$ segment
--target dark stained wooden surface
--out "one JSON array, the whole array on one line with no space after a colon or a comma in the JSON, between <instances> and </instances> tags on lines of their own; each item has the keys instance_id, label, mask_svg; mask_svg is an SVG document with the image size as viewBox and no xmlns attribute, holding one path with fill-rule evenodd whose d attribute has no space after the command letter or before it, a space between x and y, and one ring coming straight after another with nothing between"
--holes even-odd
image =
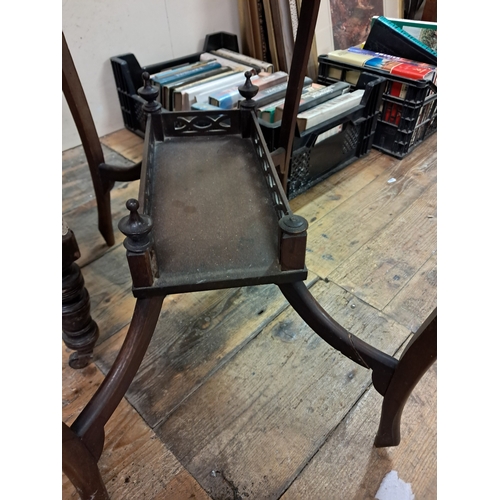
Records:
<instances>
[{"instance_id":1,"label":"dark stained wooden surface","mask_svg":"<svg viewBox=\"0 0 500 500\"><path fill-rule=\"evenodd\" d=\"M436 364L419 382L402 416L402 443L396 448L380 449L373 448L383 398L371 387L371 373L340 355L316 336L287 304L275 285L167 296L155 334L133 384L106 428L108 436L100 466L112 499L146 498L199 499L372 499L386 473L395 469L403 481L410 483L417 499L437 498L436 433ZM436 134L401 161L374 151L290 202L293 210L309 220L307 263L310 272L308 284L318 301L339 323L389 354L399 353L436 304L437 281ZM66 366L69 352L63 345L63 421L72 422L111 365L124 339L134 306L130 277L117 221L126 214L125 200L137 196L138 182L117 183L111 193L116 243L108 249L99 233L90 177L80 147L63 153L63 212L78 241L82 256L79 261L91 299L92 314L102 334L95 349L95 363L78 373ZM113 155L114 163L138 162L142 153L142 139L124 130L102 138L105 155ZM63 475L63 498L78 498Z\"/></svg>"}]
</instances>

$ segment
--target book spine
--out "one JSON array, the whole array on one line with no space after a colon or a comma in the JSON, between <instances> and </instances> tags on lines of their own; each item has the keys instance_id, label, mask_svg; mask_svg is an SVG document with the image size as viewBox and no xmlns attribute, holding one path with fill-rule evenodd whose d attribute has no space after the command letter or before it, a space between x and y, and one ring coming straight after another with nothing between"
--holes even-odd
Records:
<instances>
[{"instance_id":1,"label":"book spine","mask_svg":"<svg viewBox=\"0 0 500 500\"><path fill-rule=\"evenodd\" d=\"M375 56L371 56L374 52L361 49L355 49L355 51L349 50L344 50L334 51L328 54L329 58L337 62L368 69L377 70L383 73L391 74L414 80L430 80L434 82L438 73L435 68L427 63L419 64L416 61L411 63L401 62L403 58L393 57L386 57L386 54L379 53ZM329 72L334 79L337 72L333 71ZM346 75L346 81L355 84L356 82L349 81Z\"/></svg>"},{"instance_id":2,"label":"book spine","mask_svg":"<svg viewBox=\"0 0 500 500\"><path fill-rule=\"evenodd\" d=\"M245 65L239 61L237 61L219 56L211 53L202 53L200 56L200 60L203 61L213 60L214 59L223 65L228 66L236 70L245 71L256 71L252 66Z\"/></svg>"},{"instance_id":3,"label":"book spine","mask_svg":"<svg viewBox=\"0 0 500 500\"><path fill-rule=\"evenodd\" d=\"M298 114L297 119L297 124L301 132L339 115L357 106L361 101L364 91L360 89L350 93L344 94L311 109L307 111Z\"/></svg>"},{"instance_id":4,"label":"book spine","mask_svg":"<svg viewBox=\"0 0 500 500\"><path fill-rule=\"evenodd\" d=\"M174 110L174 102L175 92L181 91L192 86L222 78L235 72L228 67L221 67L221 68L213 70L178 81L177 80L169 84L163 85L164 107L170 110ZM168 107L164 104L168 104Z\"/></svg>"},{"instance_id":5,"label":"book spine","mask_svg":"<svg viewBox=\"0 0 500 500\"><path fill-rule=\"evenodd\" d=\"M244 83L244 76L241 74L236 74L222 82L217 82L220 84L210 85L205 88L200 89L193 92L188 91L187 95L188 101L188 110L193 102L210 102L210 96L215 92L220 92L229 91L234 88L237 88ZM212 104L220 107L218 104Z\"/></svg>"},{"instance_id":6,"label":"book spine","mask_svg":"<svg viewBox=\"0 0 500 500\"><path fill-rule=\"evenodd\" d=\"M238 89L239 85L229 88L211 93L208 97L208 102L213 105L218 106L224 109L230 109L236 105L239 100L243 99L240 94ZM252 77L252 83L257 86L262 90L271 86L272 85L276 85L288 80L288 75L283 72L277 72L265 77L260 77L256 76Z\"/></svg>"},{"instance_id":7,"label":"book spine","mask_svg":"<svg viewBox=\"0 0 500 500\"><path fill-rule=\"evenodd\" d=\"M258 92L253 99L257 104L257 106L262 106L284 96L286 92L287 86L287 82L283 82L283 83L260 90Z\"/></svg>"},{"instance_id":8,"label":"book spine","mask_svg":"<svg viewBox=\"0 0 500 500\"><path fill-rule=\"evenodd\" d=\"M272 73L273 71L273 65L264 61L260 60L235 52L231 51L227 49L221 48L212 52L218 55L231 59L236 60L260 70Z\"/></svg>"},{"instance_id":9,"label":"book spine","mask_svg":"<svg viewBox=\"0 0 500 500\"><path fill-rule=\"evenodd\" d=\"M157 78L160 78L168 76L179 72L191 65L190 63L186 63L167 69L157 73L150 75L150 78L153 80Z\"/></svg>"},{"instance_id":10,"label":"book spine","mask_svg":"<svg viewBox=\"0 0 500 500\"><path fill-rule=\"evenodd\" d=\"M368 56L370 55L375 58L379 58L409 64L420 67L435 70L436 67L430 64L417 61L393 55L376 52L371 51L357 47L351 47L347 49L350 52L367 55Z\"/></svg>"},{"instance_id":11,"label":"book spine","mask_svg":"<svg viewBox=\"0 0 500 500\"><path fill-rule=\"evenodd\" d=\"M348 92L350 88L350 84L343 82L339 82L330 86L317 90L312 89L307 91L302 94L298 109L298 113L301 113L341 95ZM275 120L277 121L281 120L283 112L283 104L277 107L275 115Z\"/></svg>"},{"instance_id":12,"label":"book spine","mask_svg":"<svg viewBox=\"0 0 500 500\"><path fill-rule=\"evenodd\" d=\"M188 69L161 79L157 78L153 81L161 86L167 83L184 78L196 75L210 71L214 69L221 68L222 66L219 62L215 61L210 61L205 64L194 68Z\"/></svg>"}]
</instances>

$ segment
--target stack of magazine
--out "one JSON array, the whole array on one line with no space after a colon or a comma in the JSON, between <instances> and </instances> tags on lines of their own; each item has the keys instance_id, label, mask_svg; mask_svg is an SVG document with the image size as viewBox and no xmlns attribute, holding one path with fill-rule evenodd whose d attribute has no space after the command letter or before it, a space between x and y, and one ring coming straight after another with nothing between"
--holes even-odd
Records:
<instances>
[{"instance_id":1,"label":"stack of magazine","mask_svg":"<svg viewBox=\"0 0 500 500\"><path fill-rule=\"evenodd\" d=\"M224 110L237 108L243 98L237 88L245 83L245 72L252 71L251 81L260 89L253 99L257 104L257 114L262 121L268 123L276 123L281 120L288 81L288 74L282 71L275 71L272 64L226 49L219 49L211 52L201 53L199 61L165 69L151 76L152 81L159 91L158 100L164 109L171 111L207 110ZM329 86L314 83L309 77L305 77L297 118L297 126L301 132L326 121L359 105L364 91L360 90L351 92L349 83L340 82Z\"/></svg>"}]
</instances>

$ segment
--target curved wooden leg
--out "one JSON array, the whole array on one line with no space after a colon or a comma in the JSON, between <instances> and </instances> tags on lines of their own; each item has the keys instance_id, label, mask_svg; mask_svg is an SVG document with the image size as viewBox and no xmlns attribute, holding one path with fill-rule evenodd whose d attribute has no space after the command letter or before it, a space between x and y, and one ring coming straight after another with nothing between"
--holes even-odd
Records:
<instances>
[{"instance_id":1,"label":"curved wooden leg","mask_svg":"<svg viewBox=\"0 0 500 500\"><path fill-rule=\"evenodd\" d=\"M381 417L378 432L374 443L376 447L397 446L400 442L400 425L402 413L407 400L417 383L437 358L437 309L435 309L415 335L404 351L398 363L383 400Z\"/></svg>"},{"instance_id":2,"label":"curved wooden leg","mask_svg":"<svg viewBox=\"0 0 500 500\"><path fill-rule=\"evenodd\" d=\"M97 391L70 428L82 441L97 461L101 455L104 443L104 426L113 413L128 389L141 363L154 332L161 309L163 297L159 296L137 300L134 312L126 338L114 363Z\"/></svg>"},{"instance_id":3,"label":"curved wooden leg","mask_svg":"<svg viewBox=\"0 0 500 500\"><path fill-rule=\"evenodd\" d=\"M88 163L96 198L98 213L98 228L109 247L114 244L114 237L110 201L110 191L113 186L112 182L102 178L99 172L99 165L104 163L104 155L86 97L63 32L62 37L62 86L64 94L79 133Z\"/></svg>"},{"instance_id":4,"label":"curved wooden leg","mask_svg":"<svg viewBox=\"0 0 500 500\"><path fill-rule=\"evenodd\" d=\"M394 373L397 363L396 359L370 345L349 332L334 320L321 306L314 298L303 282L296 282L288 284L279 285L282 292L295 310L310 327L324 340L334 348L353 361L364 367L373 370L372 377L374 386L380 394L384 394Z\"/></svg>"},{"instance_id":5,"label":"curved wooden leg","mask_svg":"<svg viewBox=\"0 0 500 500\"><path fill-rule=\"evenodd\" d=\"M71 482L83 500L91 499L96 500L109 500L109 496L107 492L97 465L97 461L85 446L79 437L64 423L62 423L62 468L64 473Z\"/></svg>"}]
</instances>

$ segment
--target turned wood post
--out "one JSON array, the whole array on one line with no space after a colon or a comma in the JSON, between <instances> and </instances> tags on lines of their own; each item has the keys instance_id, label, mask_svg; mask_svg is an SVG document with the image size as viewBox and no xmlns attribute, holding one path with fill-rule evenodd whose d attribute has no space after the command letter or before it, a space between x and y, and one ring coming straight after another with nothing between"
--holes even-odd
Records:
<instances>
[{"instance_id":1,"label":"turned wood post","mask_svg":"<svg viewBox=\"0 0 500 500\"><path fill-rule=\"evenodd\" d=\"M119 229L126 237L123 244L127 250L127 258L134 287L145 287L153 285L154 280L156 273L156 260L152 248L152 241L150 233L153 227L151 217L144 214L138 214L139 202L135 199L129 199L126 203L126 207L130 212L129 216L122 218L118 225Z\"/></svg>"},{"instance_id":2,"label":"turned wood post","mask_svg":"<svg viewBox=\"0 0 500 500\"><path fill-rule=\"evenodd\" d=\"M87 366L93 357L93 349L99 336L98 326L90 314L90 300L88 292L84 285L84 280L80 268L75 262L80 256L78 245L74 234L63 221L62 244L62 338L67 347L76 351L70 355L69 364L72 368L78 369Z\"/></svg>"},{"instance_id":3,"label":"turned wood post","mask_svg":"<svg viewBox=\"0 0 500 500\"><path fill-rule=\"evenodd\" d=\"M292 214L283 217L279 220L279 224L281 232L280 245L280 262L282 270L303 269L305 266L305 261L308 223L306 219L298 215Z\"/></svg>"},{"instance_id":4,"label":"turned wood post","mask_svg":"<svg viewBox=\"0 0 500 500\"><path fill-rule=\"evenodd\" d=\"M238 87L238 90L241 96L246 98L239 103L241 114L241 124L242 138L246 138L250 137L251 131L251 120L250 113L255 113L256 103L252 98L258 93L259 88L251 82L251 77L255 74L251 71L246 71L245 74L246 79L244 84Z\"/></svg>"}]
</instances>

